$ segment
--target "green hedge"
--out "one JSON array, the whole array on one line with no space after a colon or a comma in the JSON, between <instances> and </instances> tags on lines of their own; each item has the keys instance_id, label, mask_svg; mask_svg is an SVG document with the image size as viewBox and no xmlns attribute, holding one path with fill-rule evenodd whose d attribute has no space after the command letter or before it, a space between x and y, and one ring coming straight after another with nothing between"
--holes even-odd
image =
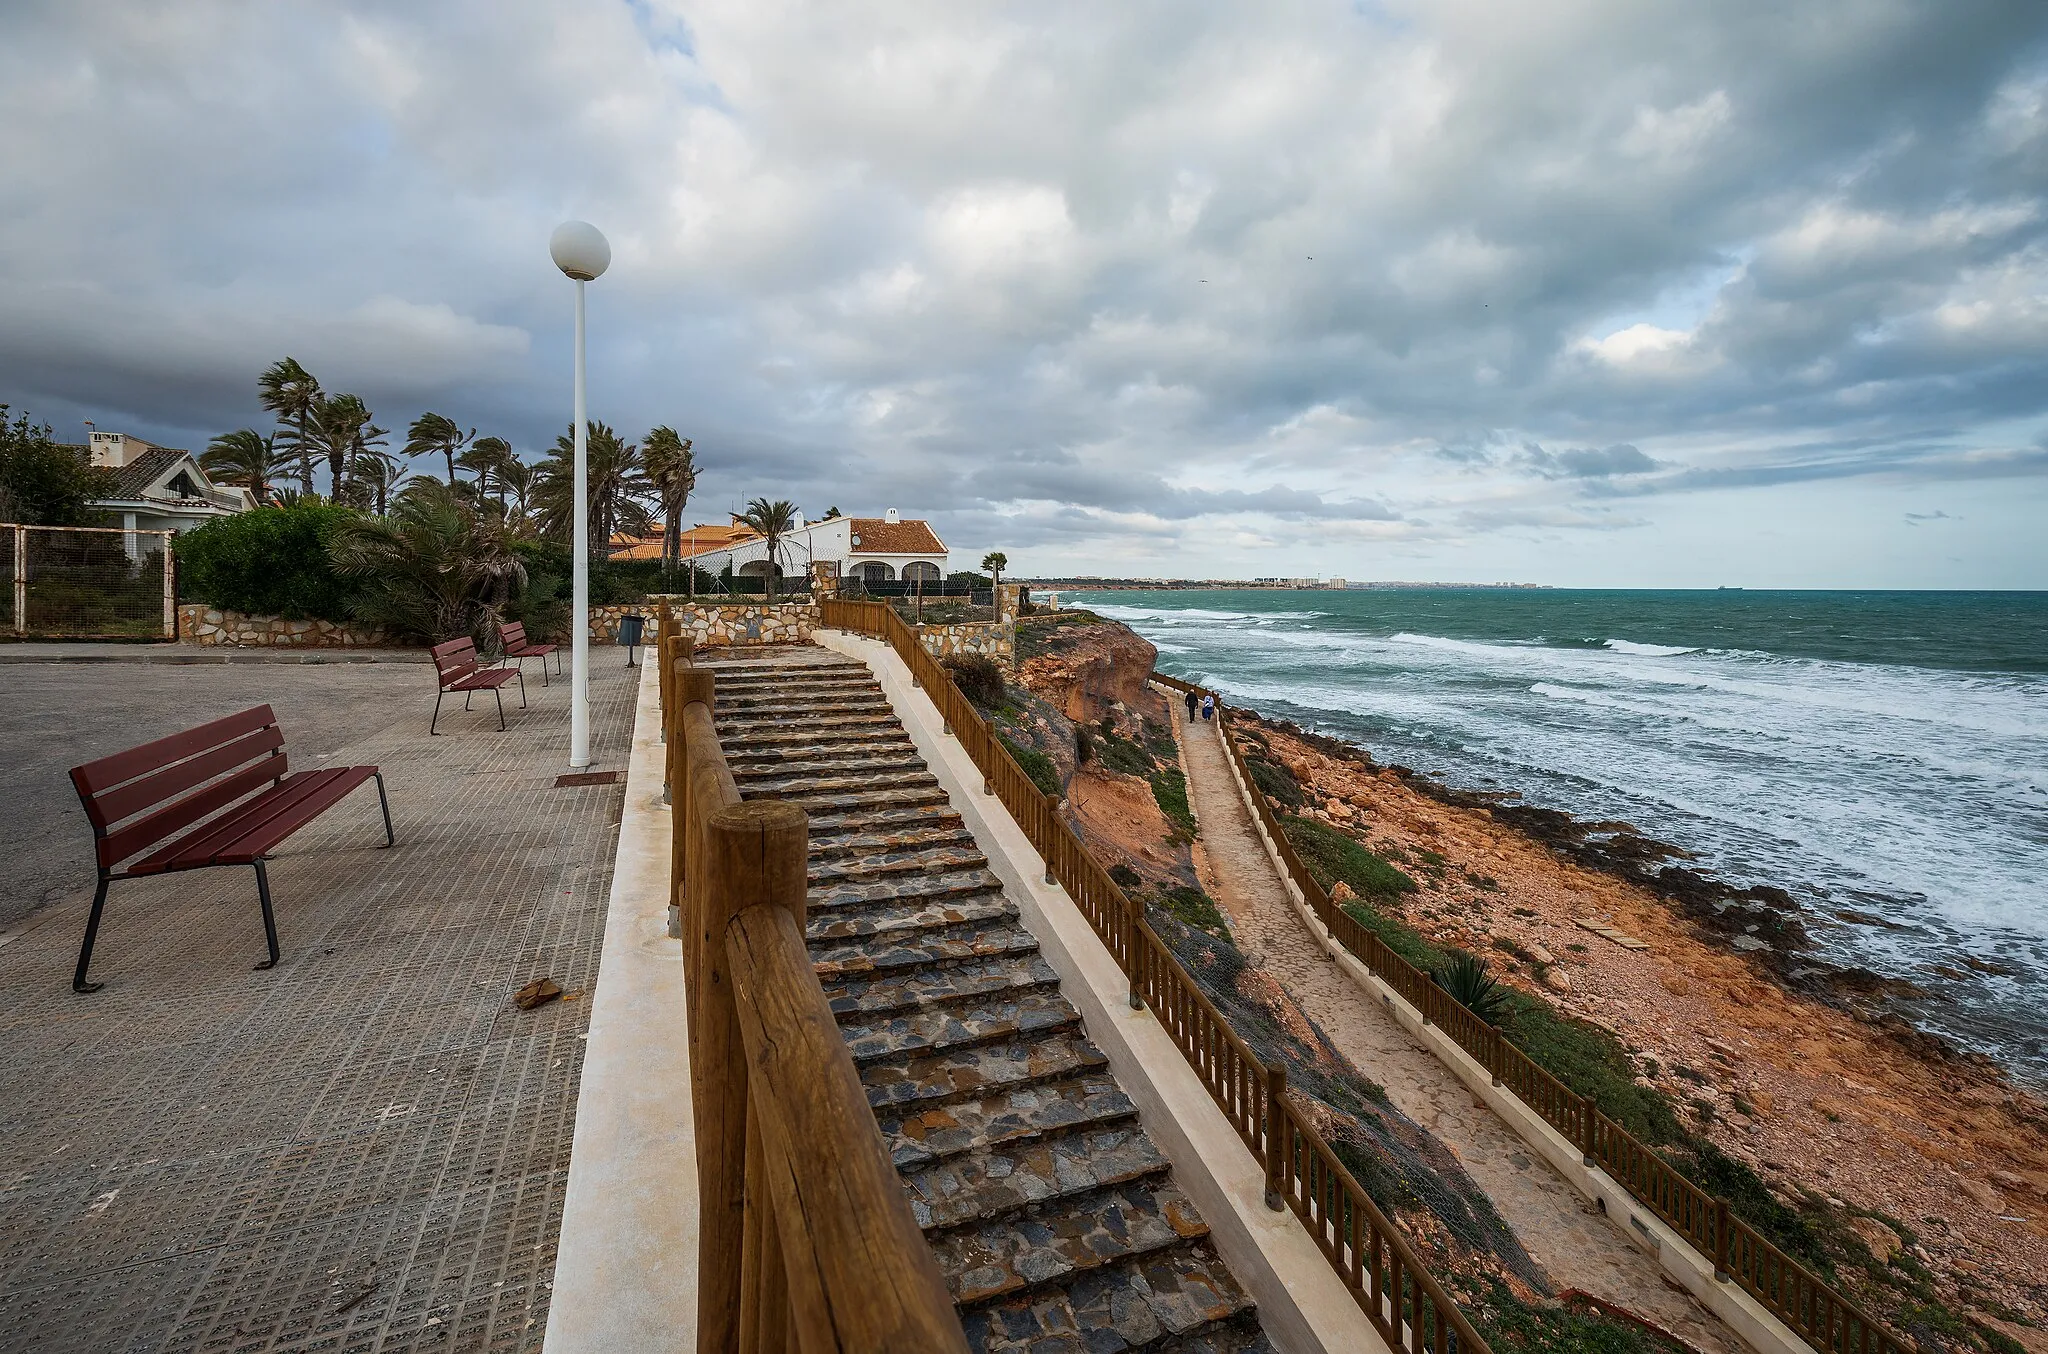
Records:
<instances>
[{"instance_id":1,"label":"green hedge","mask_svg":"<svg viewBox=\"0 0 2048 1354\"><path fill-rule=\"evenodd\" d=\"M285 507L264 507L216 520L174 538L179 571L179 591L184 600L251 615L339 621L352 620L351 606L359 585L334 573L327 547L337 527L357 515L348 508L321 502Z\"/></svg>"}]
</instances>

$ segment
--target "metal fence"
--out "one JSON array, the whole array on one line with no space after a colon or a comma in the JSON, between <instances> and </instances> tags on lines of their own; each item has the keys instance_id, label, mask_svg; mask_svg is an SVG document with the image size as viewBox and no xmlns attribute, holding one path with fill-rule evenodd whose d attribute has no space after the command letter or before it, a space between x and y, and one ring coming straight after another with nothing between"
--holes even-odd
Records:
<instances>
[{"instance_id":1,"label":"metal fence","mask_svg":"<svg viewBox=\"0 0 2048 1354\"><path fill-rule=\"evenodd\" d=\"M18 638L176 638L175 566L169 531L58 527L0 524L0 594L11 608L11 634Z\"/></svg>"}]
</instances>

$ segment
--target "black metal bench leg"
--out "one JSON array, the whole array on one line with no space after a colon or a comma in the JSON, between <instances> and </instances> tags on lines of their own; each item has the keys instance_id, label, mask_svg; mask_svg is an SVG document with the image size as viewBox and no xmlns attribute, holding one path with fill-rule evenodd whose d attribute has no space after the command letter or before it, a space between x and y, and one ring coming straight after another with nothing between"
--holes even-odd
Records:
<instances>
[{"instance_id":1,"label":"black metal bench leg","mask_svg":"<svg viewBox=\"0 0 2048 1354\"><path fill-rule=\"evenodd\" d=\"M500 731L506 731L506 727L502 702L501 688L494 687L492 690L497 702L497 708L500 721Z\"/></svg>"},{"instance_id":2,"label":"black metal bench leg","mask_svg":"<svg viewBox=\"0 0 2048 1354\"><path fill-rule=\"evenodd\" d=\"M519 670L519 681L521 700L521 709L527 708L527 704L526 695L523 682L523 663Z\"/></svg>"},{"instance_id":3,"label":"black metal bench leg","mask_svg":"<svg viewBox=\"0 0 2048 1354\"><path fill-rule=\"evenodd\" d=\"M110 881L103 873L98 882L74 976L73 987L75 993L88 994L98 991L103 987L104 983L90 983L86 980L91 956L101 919Z\"/></svg>"},{"instance_id":4,"label":"black metal bench leg","mask_svg":"<svg viewBox=\"0 0 2048 1354\"><path fill-rule=\"evenodd\" d=\"M385 785L380 771L373 774L379 793L380 805L387 834L387 847L395 846L395 842Z\"/></svg>"},{"instance_id":5,"label":"black metal bench leg","mask_svg":"<svg viewBox=\"0 0 2048 1354\"><path fill-rule=\"evenodd\" d=\"M433 718L430 722L430 735L436 735L437 731L436 727L438 718L438 713L444 694L437 692L437 698Z\"/></svg>"},{"instance_id":6,"label":"black metal bench leg","mask_svg":"<svg viewBox=\"0 0 2048 1354\"><path fill-rule=\"evenodd\" d=\"M271 898L264 861L260 859L253 862L258 888L268 950L268 959L254 966L255 971L268 970L278 963L280 955Z\"/></svg>"}]
</instances>

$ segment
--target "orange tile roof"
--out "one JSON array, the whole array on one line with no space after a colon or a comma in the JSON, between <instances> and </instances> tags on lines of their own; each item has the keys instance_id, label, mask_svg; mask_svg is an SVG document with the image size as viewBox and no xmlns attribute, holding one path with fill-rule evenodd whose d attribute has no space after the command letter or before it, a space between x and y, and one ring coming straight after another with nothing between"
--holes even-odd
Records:
<instances>
[{"instance_id":1,"label":"orange tile roof","mask_svg":"<svg viewBox=\"0 0 2048 1354\"><path fill-rule=\"evenodd\" d=\"M757 534L752 529L739 524L723 525L698 524L684 529L681 533L679 558L688 559L708 553L720 551L755 538ZM662 534L658 531L642 537L616 536L612 545L611 558L621 560L659 560L662 554Z\"/></svg>"},{"instance_id":2,"label":"orange tile roof","mask_svg":"<svg viewBox=\"0 0 2048 1354\"><path fill-rule=\"evenodd\" d=\"M892 523L883 518L852 518L852 535L856 542L852 547L852 554L886 554L941 555L947 553L946 548L925 520L907 519Z\"/></svg>"}]
</instances>

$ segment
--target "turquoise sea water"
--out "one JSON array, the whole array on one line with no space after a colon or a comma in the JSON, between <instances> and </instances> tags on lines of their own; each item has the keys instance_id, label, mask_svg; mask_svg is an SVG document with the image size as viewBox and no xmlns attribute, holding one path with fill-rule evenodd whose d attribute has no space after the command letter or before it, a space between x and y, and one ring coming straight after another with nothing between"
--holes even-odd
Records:
<instances>
[{"instance_id":1,"label":"turquoise sea water","mask_svg":"<svg viewBox=\"0 0 2048 1354\"><path fill-rule=\"evenodd\" d=\"M1518 790L1530 802L1631 824L1692 851L1725 879L1786 887L1811 910L1807 923L1825 957L1912 979L1931 994L1913 1010L1926 1025L2002 1060L2027 1082L2048 1085L2048 593L1706 592L1461 589L1066 593L1060 599L1126 622L1160 647L1160 669L1209 684L1246 705L1358 743L1379 759L1411 765L1462 786ZM1846 911L1881 919L1882 925L1841 919Z\"/></svg>"}]
</instances>

